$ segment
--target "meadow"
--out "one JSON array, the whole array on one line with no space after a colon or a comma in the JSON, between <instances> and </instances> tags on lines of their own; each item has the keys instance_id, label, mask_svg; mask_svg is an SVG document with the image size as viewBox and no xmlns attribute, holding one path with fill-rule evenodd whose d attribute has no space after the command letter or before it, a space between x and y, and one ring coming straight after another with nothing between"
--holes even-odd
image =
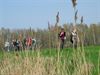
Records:
<instances>
[{"instance_id":1,"label":"meadow","mask_svg":"<svg viewBox=\"0 0 100 75\"><path fill-rule=\"evenodd\" d=\"M34 50L30 51L30 50L15 52L14 51L8 52L1 51L0 54L0 75L100 75L100 46L88 46L86 47L82 48L84 49L79 48L76 50L75 50L71 48L64 48L63 50L49 49Z\"/></svg>"}]
</instances>

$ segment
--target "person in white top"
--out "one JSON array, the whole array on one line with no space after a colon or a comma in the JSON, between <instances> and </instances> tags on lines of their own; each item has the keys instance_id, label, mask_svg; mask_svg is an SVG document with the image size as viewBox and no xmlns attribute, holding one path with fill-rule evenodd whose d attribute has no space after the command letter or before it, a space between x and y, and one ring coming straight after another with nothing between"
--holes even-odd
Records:
<instances>
[{"instance_id":1,"label":"person in white top","mask_svg":"<svg viewBox=\"0 0 100 75\"><path fill-rule=\"evenodd\" d=\"M73 45L74 48L77 48L79 40L78 33L77 35L77 30L75 29L71 32L71 36L70 40Z\"/></svg>"},{"instance_id":2,"label":"person in white top","mask_svg":"<svg viewBox=\"0 0 100 75\"><path fill-rule=\"evenodd\" d=\"M7 40L5 43L5 50L9 51L10 44Z\"/></svg>"}]
</instances>

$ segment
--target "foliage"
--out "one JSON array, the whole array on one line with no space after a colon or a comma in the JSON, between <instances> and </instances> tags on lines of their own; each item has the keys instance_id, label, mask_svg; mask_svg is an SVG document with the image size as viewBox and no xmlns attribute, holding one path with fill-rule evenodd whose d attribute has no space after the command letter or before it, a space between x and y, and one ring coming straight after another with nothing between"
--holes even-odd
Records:
<instances>
[{"instance_id":1,"label":"foliage","mask_svg":"<svg viewBox=\"0 0 100 75\"><path fill-rule=\"evenodd\" d=\"M74 51L73 50L72 48L65 48L64 50L60 51L61 52L54 50L56 49L44 49L40 51L39 50L35 51L30 51L14 52L0 52L0 75L29 75L27 74L32 75L99 75L100 73L99 74L99 69L98 65L100 64L99 54L100 50L100 46L88 46L84 48L84 51L80 49L80 48Z\"/></svg>"}]
</instances>

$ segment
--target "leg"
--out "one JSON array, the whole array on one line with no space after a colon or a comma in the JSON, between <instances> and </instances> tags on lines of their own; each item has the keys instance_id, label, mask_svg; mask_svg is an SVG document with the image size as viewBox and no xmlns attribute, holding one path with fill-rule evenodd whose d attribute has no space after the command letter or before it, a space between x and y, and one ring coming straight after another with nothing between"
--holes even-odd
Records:
<instances>
[{"instance_id":1,"label":"leg","mask_svg":"<svg viewBox=\"0 0 100 75\"><path fill-rule=\"evenodd\" d=\"M60 48L63 49L64 47L64 40L61 40Z\"/></svg>"}]
</instances>

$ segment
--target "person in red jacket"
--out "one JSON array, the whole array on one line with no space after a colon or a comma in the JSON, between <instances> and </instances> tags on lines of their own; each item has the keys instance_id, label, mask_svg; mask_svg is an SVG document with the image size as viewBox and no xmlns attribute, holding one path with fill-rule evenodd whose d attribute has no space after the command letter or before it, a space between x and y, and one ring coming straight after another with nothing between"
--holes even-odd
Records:
<instances>
[{"instance_id":1,"label":"person in red jacket","mask_svg":"<svg viewBox=\"0 0 100 75\"><path fill-rule=\"evenodd\" d=\"M61 39L60 48L63 49L64 48L64 44L66 37L66 31L65 33L64 28L62 28L60 34L59 32L60 41Z\"/></svg>"},{"instance_id":2,"label":"person in red jacket","mask_svg":"<svg viewBox=\"0 0 100 75\"><path fill-rule=\"evenodd\" d=\"M26 44L29 49L31 49L32 43L32 38L30 37L29 36L26 40Z\"/></svg>"}]
</instances>

